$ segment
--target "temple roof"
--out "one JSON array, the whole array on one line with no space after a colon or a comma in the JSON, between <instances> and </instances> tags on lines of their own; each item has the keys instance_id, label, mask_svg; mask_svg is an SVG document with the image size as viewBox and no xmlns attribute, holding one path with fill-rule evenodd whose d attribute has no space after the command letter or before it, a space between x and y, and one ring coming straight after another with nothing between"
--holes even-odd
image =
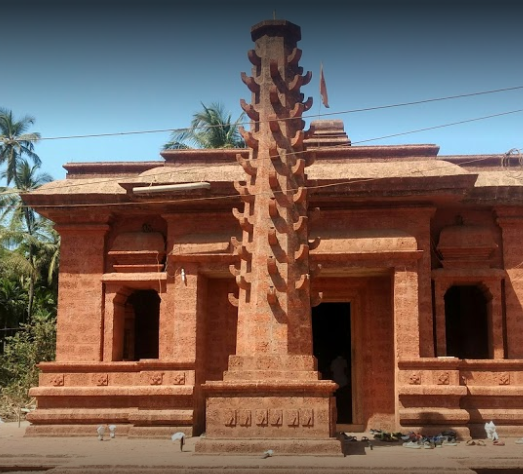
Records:
<instances>
[{"instance_id":1,"label":"temple roof","mask_svg":"<svg viewBox=\"0 0 523 474\"><path fill-rule=\"evenodd\" d=\"M237 162L220 164L196 165L190 163L186 166L170 166L166 164L146 170L134 176L114 176L117 172L108 169L111 176L107 177L101 173L96 177L80 178L81 174L76 174L78 177L55 181L42 186L31 194L37 195L64 194L126 194L125 190L120 183L147 183L158 184L206 181L213 183L228 183L246 178L243 169ZM446 161L436 160L419 161L419 160L390 161L368 162L357 161L353 162L349 160L332 162L326 161L318 161L307 169L308 180L342 181L360 179L409 178L417 178L441 176L469 175L468 171L459 166ZM488 180L483 180L484 185L488 185Z\"/></svg>"}]
</instances>

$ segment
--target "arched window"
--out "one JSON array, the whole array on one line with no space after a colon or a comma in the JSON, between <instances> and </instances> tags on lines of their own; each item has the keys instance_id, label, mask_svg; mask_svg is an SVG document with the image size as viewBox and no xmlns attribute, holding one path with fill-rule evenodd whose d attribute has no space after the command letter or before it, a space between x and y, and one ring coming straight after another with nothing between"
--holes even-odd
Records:
<instances>
[{"instance_id":1,"label":"arched window","mask_svg":"<svg viewBox=\"0 0 523 474\"><path fill-rule=\"evenodd\" d=\"M463 359L485 359L490 358L488 313L488 301L480 287L472 285L453 286L446 291L445 298L445 314L446 336L447 355Z\"/></svg>"}]
</instances>

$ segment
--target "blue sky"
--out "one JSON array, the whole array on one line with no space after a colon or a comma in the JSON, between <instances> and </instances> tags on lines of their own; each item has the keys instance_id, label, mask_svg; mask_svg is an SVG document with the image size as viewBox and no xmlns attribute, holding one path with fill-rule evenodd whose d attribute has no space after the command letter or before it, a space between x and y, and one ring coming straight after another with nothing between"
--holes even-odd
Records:
<instances>
[{"instance_id":1,"label":"blue sky","mask_svg":"<svg viewBox=\"0 0 523 474\"><path fill-rule=\"evenodd\" d=\"M239 99L250 100L250 93L240 80L240 73L251 71L246 52L254 46L249 35L251 26L275 15L301 26L302 67L313 72L313 81L301 91L316 100L308 115L343 112L350 110L523 85L521 15L523 8L512 1L386 1L382 0L305 2L276 0L270 2L240 1L200 1L182 2L150 0L118 1L30 1L2 7L3 20L0 35L3 53L0 95L0 106L10 109L18 116L29 114L37 118L33 130L45 137L53 137L186 127L201 103L222 102L234 116L240 115ZM502 93L398 108L335 115L345 121L345 129L354 143L372 138L494 114L523 109L523 89ZM434 143L441 147L440 155L502 153L512 148L523 148L523 112L492 119L364 143L369 144ZM60 179L64 177L63 163L87 161L158 160L160 148L169 138L168 133L116 137L42 140L36 147L45 171ZM318 78L319 64L323 61L331 109L319 108Z\"/></svg>"}]
</instances>

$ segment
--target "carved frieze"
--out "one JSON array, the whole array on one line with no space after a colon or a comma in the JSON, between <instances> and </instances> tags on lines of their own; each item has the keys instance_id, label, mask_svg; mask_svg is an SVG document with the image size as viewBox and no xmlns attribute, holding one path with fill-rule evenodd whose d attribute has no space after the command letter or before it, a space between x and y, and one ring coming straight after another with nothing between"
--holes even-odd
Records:
<instances>
[{"instance_id":1,"label":"carved frieze","mask_svg":"<svg viewBox=\"0 0 523 474\"><path fill-rule=\"evenodd\" d=\"M176 385L185 385L186 381L186 379L185 372L179 372L181 373L176 373L173 378L173 384Z\"/></svg>"},{"instance_id":2,"label":"carved frieze","mask_svg":"<svg viewBox=\"0 0 523 474\"><path fill-rule=\"evenodd\" d=\"M237 419L240 426L244 426L246 427L250 426L252 421L252 417L251 410L245 409L241 409L237 411Z\"/></svg>"},{"instance_id":3,"label":"carved frieze","mask_svg":"<svg viewBox=\"0 0 523 474\"><path fill-rule=\"evenodd\" d=\"M286 422L288 426L299 426L299 410L295 409L289 409L285 410L285 416Z\"/></svg>"},{"instance_id":4,"label":"carved frieze","mask_svg":"<svg viewBox=\"0 0 523 474\"><path fill-rule=\"evenodd\" d=\"M107 386L108 384L108 374L104 373L99 373L101 374L93 374L93 378L94 382L97 386Z\"/></svg>"},{"instance_id":5,"label":"carved frieze","mask_svg":"<svg viewBox=\"0 0 523 474\"><path fill-rule=\"evenodd\" d=\"M414 385L420 385L421 383L421 374L418 372L413 372L409 377L409 381L408 379L409 384Z\"/></svg>"},{"instance_id":6,"label":"carved frieze","mask_svg":"<svg viewBox=\"0 0 523 474\"><path fill-rule=\"evenodd\" d=\"M449 385L450 383L450 376L449 372L441 372L437 377L437 384L440 385Z\"/></svg>"},{"instance_id":7,"label":"carved frieze","mask_svg":"<svg viewBox=\"0 0 523 474\"><path fill-rule=\"evenodd\" d=\"M57 387L62 386L64 386L64 375L62 374L55 374L51 379L51 383L52 385Z\"/></svg>"},{"instance_id":8,"label":"carved frieze","mask_svg":"<svg viewBox=\"0 0 523 474\"><path fill-rule=\"evenodd\" d=\"M510 373L506 372L503 372L499 374L498 379L498 384L501 385L510 385Z\"/></svg>"},{"instance_id":9,"label":"carved frieze","mask_svg":"<svg viewBox=\"0 0 523 474\"><path fill-rule=\"evenodd\" d=\"M301 421L301 425L304 426L312 427L314 424L314 420L313 416L314 412L312 408L304 408L299 410L299 420Z\"/></svg>"},{"instance_id":10,"label":"carved frieze","mask_svg":"<svg viewBox=\"0 0 523 474\"><path fill-rule=\"evenodd\" d=\"M236 426L237 422L236 414L236 410L230 409L228 409L223 411L223 418L225 426L232 427Z\"/></svg>"},{"instance_id":11,"label":"carved frieze","mask_svg":"<svg viewBox=\"0 0 523 474\"><path fill-rule=\"evenodd\" d=\"M163 383L163 379L164 373L162 372L154 372L156 373L151 373L149 376L149 384L152 385L162 385Z\"/></svg>"},{"instance_id":12,"label":"carved frieze","mask_svg":"<svg viewBox=\"0 0 523 474\"><path fill-rule=\"evenodd\" d=\"M283 423L283 411L280 409L271 409L269 413L269 420L271 425L274 426L281 426Z\"/></svg>"},{"instance_id":13,"label":"carved frieze","mask_svg":"<svg viewBox=\"0 0 523 474\"><path fill-rule=\"evenodd\" d=\"M261 426L267 426L268 422L268 413L267 409L257 409L255 412L255 421L256 425Z\"/></svg>"}]
</instances>

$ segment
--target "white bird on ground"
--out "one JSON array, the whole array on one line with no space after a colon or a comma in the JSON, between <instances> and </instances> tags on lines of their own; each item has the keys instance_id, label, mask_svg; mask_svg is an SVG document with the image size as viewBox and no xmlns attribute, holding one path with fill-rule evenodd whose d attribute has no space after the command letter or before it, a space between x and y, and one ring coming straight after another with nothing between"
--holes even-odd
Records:
<instances>
[{"instance_id":1,"label":"white bird on ground","mask_svg":"<svg viewBox=\"0 0 523 474\"><path fill-rule=\"evenodd\" d=\"M115 435L116 425L109 425L110 434L110 438L115 438Z\"/></svg>"},{"instance_id":2,"label":"white bird on ground","mask_svg":"<svg viewBox=\"0 0 523 474\"><path fill-rule=\"evenodd\" d=\"M496 441L500 438L499 437L497 433L497 429L495 425L492 421L485 423L485 429L487 436L487 438Z\"/></svg>"},{"instance_id":3,"label":"white bird on ground","mask_svg":"<svg viewBox=\"0 0 523 474\"><path fill-rule=\"evenodd\" d=\"M270 449L266 451L263 454L262 459L267 459L265 458L272 457L274 453L274 451Z\"/></svg>"},{"instance_id":4,"label":"white bird on ground","mask_svg":"<svg viewBox=\"0 0 523 474\"><path fill-rule=\"evenodd\" d=\"M180 451L183 451L184 442L185 434L182 432L175 432L171 437L171 439L173 442L179 440L180 442Z\"/></svg>"},{"instance_id":5,"label":"white bird on ground","mask_svg":"<svg viewBox=\"0 0 523 474\"><path fill-rule=\"evenodd\" d=\"M103 441L103 437L105 432L105 427L104 425L100 425L99 427L98 425L97 432L98 436L98 440Z\"/></svg>"}]
</instances>

